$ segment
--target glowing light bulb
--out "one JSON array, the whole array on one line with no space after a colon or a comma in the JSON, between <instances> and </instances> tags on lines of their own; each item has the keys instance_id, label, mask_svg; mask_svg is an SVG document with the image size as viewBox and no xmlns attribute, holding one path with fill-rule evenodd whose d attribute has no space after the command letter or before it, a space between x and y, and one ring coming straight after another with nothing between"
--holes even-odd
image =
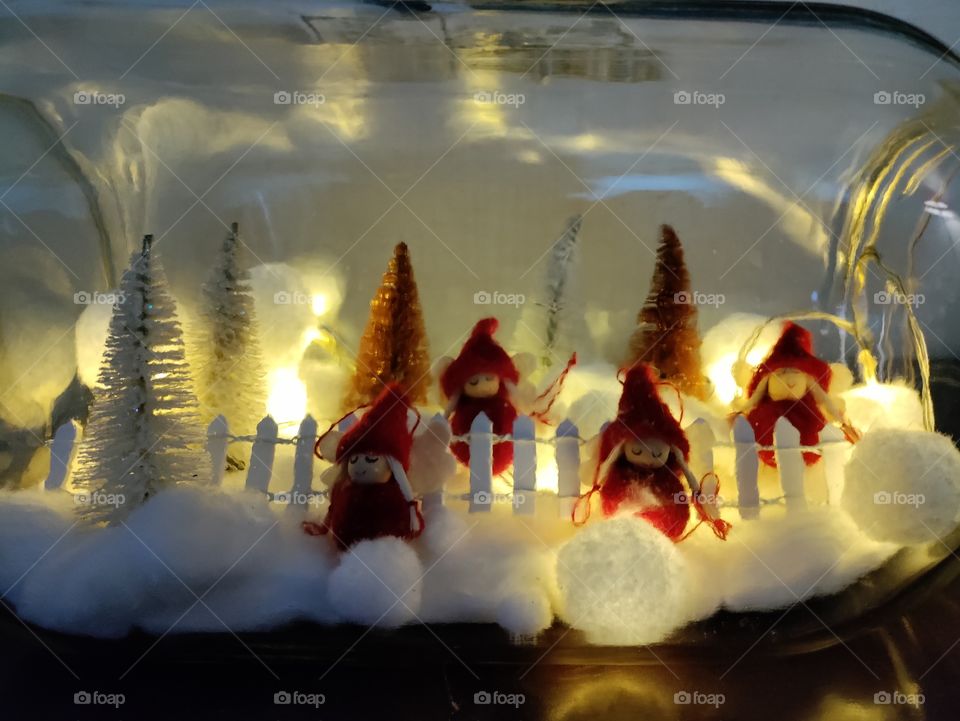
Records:
<instances>
[{"instance_id":1,"label":"glowing light bulb","mask_svg":"<svg viewBox=\"0 0 960 721\"><path fill-rule=\"evenodd\" d=\"M298 377L296 369L290 368L279 368L272 371L269 376L269 392L267 406L268 412L278 424L298 422L305 416L307 401L306 386Z\"/></svg>"},{"instance_id":2,"label":"glowing light bulb","mask_svg":"<svg viewBox=\"0 0 960 721\"><path fill-rule=\"evenodd\" d=\"M313 314L318 317L323 316L327 311L329 307L328 297L324 294L320 293L312 296L312 301L311 305Z\"/></svg>"}]
</instances>

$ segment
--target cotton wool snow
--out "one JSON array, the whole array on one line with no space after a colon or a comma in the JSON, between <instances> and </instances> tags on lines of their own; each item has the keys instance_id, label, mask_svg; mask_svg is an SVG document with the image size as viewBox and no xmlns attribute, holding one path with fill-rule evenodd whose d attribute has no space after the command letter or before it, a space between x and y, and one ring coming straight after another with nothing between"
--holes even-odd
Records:
<instances>
[{"instance_id":1,"label":"cotton wool snow","mask_svg":"<svg viewBox=\"0 0 960 721\"><path fill-rule=\"evenodd\" d=\"M767 3L739 3L735 12L694 17L674 3L640 3L614 18L566 6L426 3L388 9L369 3L214 3L195 13L177 0L125 8L115 0L70 5L53 0L0 15L4 191L0 249L0 596L19 620L67 635L117 637L257 632L268 644L306 623L321 646L342 625L374 626L401 645L424 623L443 640L449 623L491 658L581 653L576 647L657 644L728 647L730 629L761 636L778 616L776 643L809 630L790 606L815 602L831 625L851 627L922 579L955 550L960 520L960 342L957 225L960 66L948 47L857 10L815 13L802 2L773 19Z\"/></svg>"}]
</instances>

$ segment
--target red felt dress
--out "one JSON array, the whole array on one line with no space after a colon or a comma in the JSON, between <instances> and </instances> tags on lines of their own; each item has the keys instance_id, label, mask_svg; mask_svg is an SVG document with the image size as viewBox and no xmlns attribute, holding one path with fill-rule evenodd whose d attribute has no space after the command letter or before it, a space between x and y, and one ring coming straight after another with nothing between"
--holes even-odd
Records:
<instances>
[{"instance_id":1,"label":"red felt dress","mask_svg":"<svg viewBox=\"0 0 960 721\"><path fill-rule=\"evenodd\" d=\"M450 421L453 435L464 435L469 433L471 425L480 412L484 412L491 420L493 433L499 435L512 434L513 425L518 413L511 403L505 386L502 382L497 395L487 398L477 398L461 395ZM513 462L513 452L512 443L502 442L494 444L492 453L493 461L493 474L498 475L507 469ZM451 444L451 452L463 465L469 465L469 445L462 441Z\"/></svg>"},{"instance_id":2,"label":"red felt dress","mask_svg":"<svg viewBox=\"0 0 960 721\"><path fill-rule=\"evenodd\" d=\"M756 407L747 414L747 419L753 428L757 442L761 445L770 446L774 444L774 430L777 420L784 416L800 431L800 444L805 445L816 445L819 441L820 432L824 428L826 421L812 394L808 393L800 400L786 400L776 401L765 396ZM776 467L775 455L773 451L765 450L758 453L761 460L768 466ZM810 465L819 461L819 454L806 451L803 455L806 464Z\"/></svg>"},{"instance_id":3,"label":"red felt dress","mask_svg":"<svg viewBox=\"0 0 960 721\"><path fill-rule=\"evenodd\" d=\"M683 534L690 516L690 508L686 491L680 480L681 468L673 459L661 468L645 469L632 464L623 454L612 465L599 490L602 510L605 516L610 516L621 510L629 510L632 506L638 509L634 515L647 521L674 541Z\"/></svg>"},{"instance_id":4,"label":"red felt dress","mask_svg":"<svg viewBox=\"0 0 960 721\"><path fill-rule=\"evenodd\" d=\"M335 483L331 492L329 508L321 526L321 533L331 533L338 547L343 550L359 541L388 536L407 538L419 535L411 532L410 506L395 479L381 484L358 484L345 477Z\"/></svg>"}]
</instances>

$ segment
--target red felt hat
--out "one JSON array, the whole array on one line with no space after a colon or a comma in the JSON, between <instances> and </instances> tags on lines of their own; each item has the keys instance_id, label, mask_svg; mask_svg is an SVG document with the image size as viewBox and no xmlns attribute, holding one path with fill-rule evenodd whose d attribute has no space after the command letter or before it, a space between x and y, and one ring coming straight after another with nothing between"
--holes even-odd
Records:
<instances>
[{"instance_id":1,"label":"red felt hat","mask_svg":"<svg viewBox=\"0 0 960 721\"><path fill-rule=\"evenodd\" d=\"M352 455L360 453L382 456L390 456L398 460L405 470L409 470L410 453L414 436L408 426L408 414L410 407L406 392L399 383L391 383L383 390L363 417L344 433L337 446L335 459L337 463Z\"/></svg>"},{"instance_id":2,"label":"red felt hat","mask_svg":"<svg viewBox=\"0 0 960 721\"><path fill-rule=\"evenodd\" d=\"M488 373L498 376L502 380L507 380L515 384L519 382L519 372L509 355L493 338L499 324L496 318L490 317L478 321L457 358L451 362L440 378L441 387L446 397L451 397L463 388L469 378L477 374Z\"/></svg>"},{"instance_id":3,"label":"red felt hat","mask_svg":"<svg viewBox=\"0 0 960 721\"><path fill-rule=\"evenodd\" d=\"M808 330L792 322L787 322L780 337L768 355L757 368L748 387L748 395L752 395L761 381L772 372L782 368L792 368L801 371L815 379L826 392L831 378L831 368L827 363L812 354L812 336Z\"/></svg>"},{"instance_id":4,"label":"red felt hat","mask_svg":"<svg viewBox=\"0 0 960 721\"><path fill-rule=\"evenodd\" d=\"M659 395L657 375L649 364L639 363L626 370L617 416L603 431L600 444L600 462L604 461L621 442L652 437L658 438L680 449L686 461L689 457L689 443L681 427Z\"/></svg>"}]
</instances>

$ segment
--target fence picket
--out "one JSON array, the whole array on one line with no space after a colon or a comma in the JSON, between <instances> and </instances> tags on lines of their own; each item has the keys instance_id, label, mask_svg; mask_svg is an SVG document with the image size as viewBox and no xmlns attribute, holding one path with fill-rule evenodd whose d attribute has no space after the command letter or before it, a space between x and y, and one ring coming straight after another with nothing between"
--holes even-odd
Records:
<instances>
[{"instance_id":1,"label":"fence picket","mask_svg":"<svg viewBox=\"0 0 960 721\"><path fill-rule=\"evenodd\" d=\"M714 434L705 418L698 418L684 430L691 447L690 467L696 478L701 479L708 473L712 472L714 468L713 447L716 440Z\"/></svg>"},{"instance_id":2,"label":"fence picket","mask_svg":"<svg viewBox=\"0 0 960 721\"><path fill-rule=\"evenodd\" d=\"M80 432L79 424L73 419L58 428L54 435L50 453L50 466L48 474L44 482L44 490L49 491L58 490L62 488L70 470L77 448L77 443Z\"/></svg>"},{"instance_id":3,"label":"fence picket","mask_svg":"<svg viewBox=\"0 0 960 721\"><path fill-rule=\"evenodd\" d=\"M318 423L309 413L302 421L299 427L294 462L294 477L291 492L291 505L306 505L312 489L312 485L314 461L314 445L317 437Z\"/></svg>"},{"instance_id":4,"label":"fence picket","mask_svg":"<svg viewBox=\"0 0 960 721\"><path fill-rule=\"evenodd\" d=\"M824 446L822 453L822 463L826 481L829 505L839 505L844 487L844 468L849 448L844 442L843 432L835 425L829 424L821 431L820 439Z\"/></svg>"},{"instance_id":5,"label":"fence picket","mask_svg":"<svg viewBox=\"0 0 960 721\"><path fill-rule=\"evenodd\" d=\"M514 494L513 503L514 513L529 515L535 513L536 488L536 458L535 425L534 421L530 416L521 415L516 418L513 425L514 471Z\"/></svg>"},{"instance_id":6,"label":"fence picket","mask_svg":"<svg viewBox=\"0 0 960 721\"><path fill-rule=\"evenodd\" d=\"M754 432L746 418L742 415L738 415L734 423L732 432L736 455L735 465L738 494L738 502L740 517L744 519L756 519L759 515L759 494L758 481L759 463Z\"/></svg>"},{"instance_id":7,"label":"fence picket","mask_svg":"<svg viewBox=\"0 0 960 721\"><path fill-rule=\"evenodd\" d=\"M245 486L246 490L258 491L266 494L270 483L275 455L276 443L278 432L278 425L271 416L267 415L258 423L256 439L253 445Z\"/></svg>"},{"instance_id":8,"label":"fence picket","mask_svg":"<svg viewBox=\"0 0 960 721\"><path fill-rule=\"evenodd\" d=\"M557 426L555 454L558 472L558 483L559 511L561 517L570 518L574 505L580 494L580 483L579 472L580 462L579 429L571 420L566 419Z\"/></svg>"},{"instance_id":9,"label":"fence picket","mask_svg":"<svg viewBox=\"0 0 960 721\"><path fill-rule=\"evenodd\" d=\"M222 485L226 467L227 448L229 443L228 435L229 431L228 422L222 414L212 420L208 426L207 433L206 449L210 457L212 469L211 483L214 487Z\"/></svg>"},{"instance_id":10,"label":"fence picket","mask_svg":"<svg viewBox=\"0 0 960 721\"><path fill-rule=\"evenodd\" d=\"M806 500L804 492L804 477L805 467L799 432L786 417L781 417L776 422L774 429L775 456L779 473L780 481L788 510L794 510L806 507Z\"/></svg>"},{"instance_id":11,"label":"fence picket","mask_svg":"<svg viewBox=\"0 0 960 721\"><path fill-rule=\"evenodd\" d=\"M481 412L474 419L471 425L469 442L470 454L469 470L470 474L470 512L489 512L492 505L492 449L493 445L492 422L486 414Z\"/></svg>"}]
</instances>

